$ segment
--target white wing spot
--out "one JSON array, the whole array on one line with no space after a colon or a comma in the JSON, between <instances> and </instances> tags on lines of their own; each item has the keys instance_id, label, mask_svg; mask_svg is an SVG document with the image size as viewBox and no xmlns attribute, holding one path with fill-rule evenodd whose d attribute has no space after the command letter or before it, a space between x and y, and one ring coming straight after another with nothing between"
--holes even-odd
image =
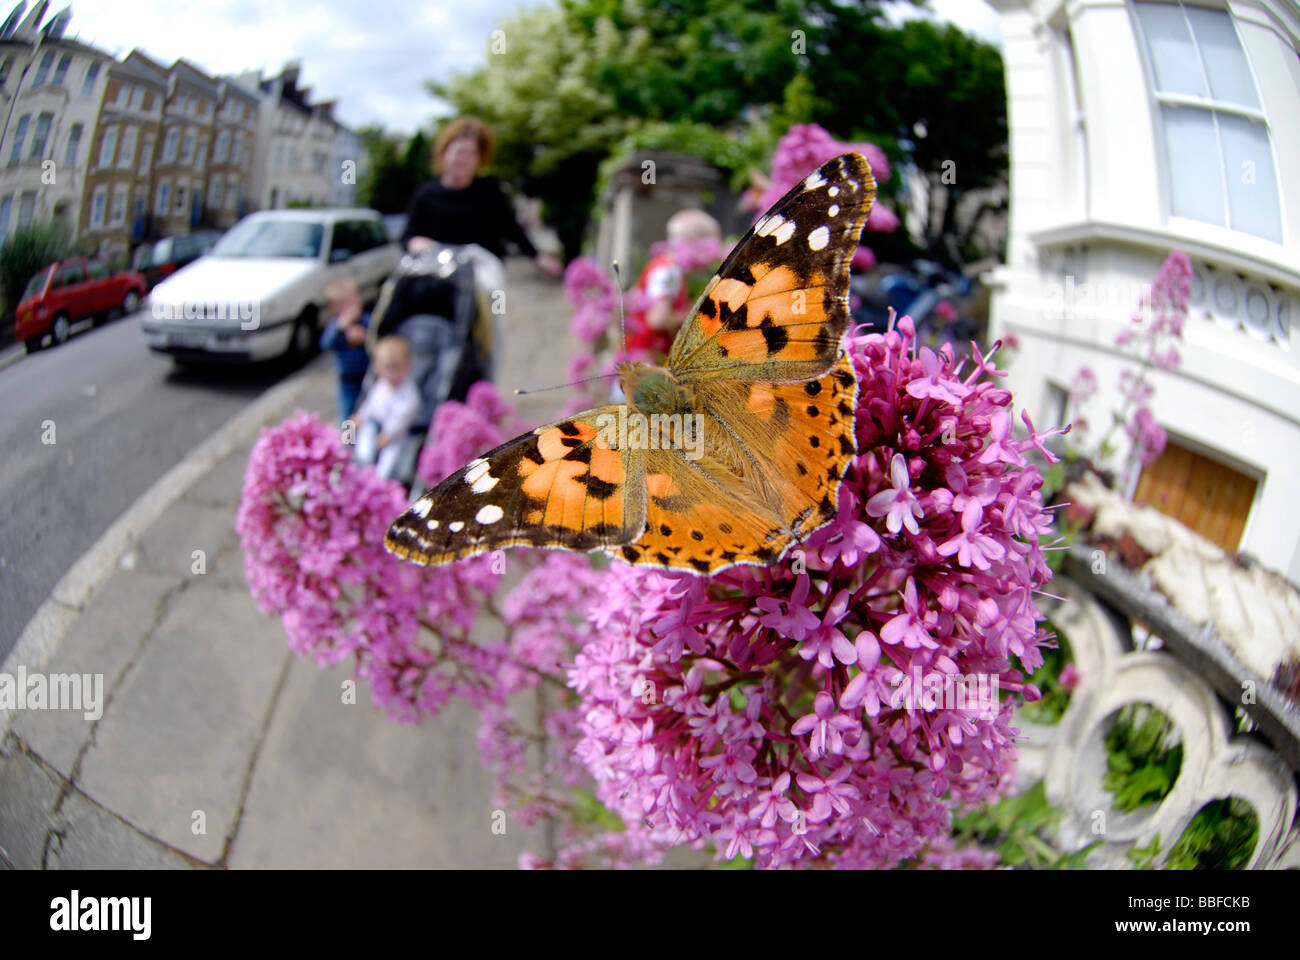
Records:
<instances>
[{"instance_id":1,"label":"white wing spot","mask_svg":"<svg viewBox=\"0 0 1300 960\"><path fill-rule=\"evenodd\" d=\"M756 236L768 236L783 226L786 222L784 218L779 215L773 214L761 219L755 226L754 231Z\"/></svg>"},{"instance_id":2,"label":"white wing spot","mask_svg":"<svg viewBox=\"0 0 1300 960\"><path fill-rule=\"evenodd\" d=\"M485 494L496 486L499 479L485 473L481 477L472 484L471 489L474 494Z\"/></svg>"},{"instance_id":3,"label":"white wing spot","mask_svg":"<svg viewBox=\"0 0 1300 960\"><path fill-rule=\"evenodd\" d=\"M439 525L439 521L436 519L432 519L427 522L426 526L428 530L432 530L437 529Z\"/></svg>"},{"instance_id":4,"label":"white wing spot","mask_svg":"<svg viewBox=\"0 0 1300 960\"><path fill-rule=\"evenodd\" d=\"M775 238L777 245L781 245L790 239L794 234L796 229L796 225L794 221L786 220L782 224L774 233Z\"/></svg>"},{"instance_id":5,"label":"white wing spot","mask_svg":"<svg viewBox=\"0 0 1300 960\"><path fill-rule=\"evenodd\" d=\"M805 190L812 190L824 185L828 182L821 176L820 171L816 171L805 179L804 184Z\"/></svg>"},{"instance_id":6,"label":"white wing spot","mask_svg":"<svg viewBox=\"0 0 1300 960\"><path fill-rule=\"evenodd\" d=\"M485 460L481 458L472 462L468 467L464 476L465 483L472 485L477 483L480 478L487 474L490 467L489 463Z\"/></svg>"},{"instance_id":7,"label":"white wing spot","mask_svg":"<svg viewBox=\"0 0 1300 960\"><path fill-rule=\"evenodd\" d=\"M839 186L833 185L828 188L828 195L831 197L837 197L840 191Z\"/></svg>"},{"instance_id":8,"label":"white wing spot","mask_svg":"<svg viewBox=\"0 0 1300 960\"><path fill-rule=\"evenodd\" d=\"M414 514L422 519L426 518L431 507L432 501L426 498L423 498L411 508Z\"/></svg>"},{"instance_id":9,"label":"white wing spot","mask_svg":"<svg viewBox=\"0 0 1300 960\"><path fill-rule=\"evenodd\" d=\"M450 530L454 533L460 532L464 527L464 523L461 521L453 521L448 525Z\"/></svg>"},{"instance_id":10,"label":"white wing spot","mask_svg":"<svg viewBox=\"0 0 1300 960\"><path fill-rule=\"evenodd\" d=\"M828 227L824 225L812 230L808 237L808 244L811 249L815 251L819 251L825 248L829 242L830 236L830 232Z\"/></svg>"},{"instance_id":11,"label":"white wing spot","mask_svg":"<svg viewBox=\"0 0 1300 960\"><path fill-rule=\"evenodd\" d=\"M838 204L832 204L828 209L828 216L834 217L838 215L840 208Z\"/></svg>"},{"instance_id":12,"label":"white wing spot","mask_svg":"<svg viewBox=\"0 0 1300 960\"><path fill-rule=\"evenodd\" d=\"M485 525L494 523L500 520L503 515L503 511L501 507L492 503L480 509L476 515L476 521L481 524Z\"/></svg>"}]
</instances>

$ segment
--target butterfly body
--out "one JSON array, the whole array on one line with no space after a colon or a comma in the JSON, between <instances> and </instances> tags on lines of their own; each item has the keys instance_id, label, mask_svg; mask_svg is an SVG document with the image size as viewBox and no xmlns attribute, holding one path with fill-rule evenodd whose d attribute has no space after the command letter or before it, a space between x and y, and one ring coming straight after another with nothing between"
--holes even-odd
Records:
<instances>
[{"instance_id":1,"label":"butterfly body","mask_svg":"<svg viewBox=\"0 0 1300 960\"><path fill-rule=\"evenodd\" d=\"M737 245L698 299L663 365L621 363L618 376L628 401L596 408L538 428L478 458L431 489L394 523L385 541L389 551L421 563L442 563L501 547L520 545L603 552L631 563L707 574L738 564L769 564L836 515L840 480L856 452L853 427L858 383L841 341L848 325L848 267L873 200L875 184L865 158L852 153L830 161L784 196Z\"/></svg>"},{"instance_id":2,"label":"butterfly body","mask_svg":"<svg viewBox=\"0 0 1300 960\"><path fill-rule=\"evenodd\" d=\"M654 415L688 414L694 412L693 398L690 391L680 383L670 370L642 362L620 364L619 373L621 387L630 404L643 414Z\"/></svg>"}]
</instances>

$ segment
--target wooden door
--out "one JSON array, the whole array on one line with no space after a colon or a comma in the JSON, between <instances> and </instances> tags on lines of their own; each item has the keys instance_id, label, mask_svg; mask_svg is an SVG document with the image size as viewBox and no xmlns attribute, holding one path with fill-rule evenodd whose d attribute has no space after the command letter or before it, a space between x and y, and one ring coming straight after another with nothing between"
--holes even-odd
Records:
<instances>
[{"instance_id":1,"label":"wooden door","mask_svg":"<svg viewBox=\"0 0 1300 960\"><path fill-rule=\"evenodd\" d=\"M1142 471L1134 498L1135 503L1148 505L1173 518L1230 553L1237 551L1255 497L1257 482L1254 478L1177 443L1171 439L1157 462Z\"/></svg>"}]
</instances>

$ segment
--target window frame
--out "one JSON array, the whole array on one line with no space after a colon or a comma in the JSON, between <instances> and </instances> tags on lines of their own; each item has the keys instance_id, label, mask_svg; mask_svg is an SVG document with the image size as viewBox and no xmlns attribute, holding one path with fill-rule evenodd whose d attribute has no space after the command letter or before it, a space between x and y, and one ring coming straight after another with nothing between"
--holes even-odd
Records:
<instances>
[{"instance_id":1,"label":"window frame","mask_svg":"<svg viewBox=\"0 0 1300 960\"><path fill-rule=\"evenodd\" d=\"M1283 189L1282 169L1278 162L1276 138L1263 105L1262 87L1256 67L1243 40L1236 18L1226 5L1218 4L1189 3L1185 0L1128 0L1128 7L1146 80L1148 101L1153 122L1154 144L1161 163L1161 208L1167 226L1174 227L1185 224L1228 232L1239 237L1249 237L1254 241L1285 247L1288 240L1286 218L1279 213L1279 236L1277 240L1234 227L1223 136L1217 114L1233 115L1262 125L1268 137L1270 156L1279 199ZM1173 213L1173 168L1169 152L1164 115L1164 106L1204 111L1212 121L1220 175L1219 187L1224 208L1224 222L1216 222ZM1207 93L1204 97L1195 95L1160 92L1148 37L1138 9L1139 5L1175 7L1182 13ZM1189 6L1226 16L1233 31L1252 81L1259 109L1214 98L1209 76L1205 71L1206 58L1187 14Z\"/></svg>"},{"instance_id":2,"label":"window frame","mask_svg":"<svg viewBox=\"0 0 1300 960\"><path fill-rule=\"evenodd\" d=\"M28 160L39 161L44 160L44 154L50 142L50 134L53 127L54 114L50 112L43 112L37 115L36 123L33 129L31 146L28 152ZM42 123L44 125L42 133Z\"/></svg>"},{"instance_id":3,"label":"window frame","mask_svg":"<svg viewBox=\"0 0 1300 960\"><path fill-rule=\"evenodd\" d=\"M100 61L93 61L88 66L83 82L81 94L84 97L92 95L102 67Z\"/></svg>"},{"instance_id":4,"label":"window frame","mask_svg":"<svg viewBox=\"0 0 1300 960\"><path fill-rule=\"evenodd\" d=\"M92 200L89 223L91 229L101 229L105 226L108 206L108 194L107 185L101 183L95 187L92 193Z\"/></svg>"},{"instance_id":5,"label":"window frame","mask_svg":"<svg viewBox=\"0 0 1300 960\"><path fill-rule=\"evenodd\" d=\"M22 161L22 153L31 119L31 114L23 114L18 119L17 124L11 146L11 151L7 166L14 166Z\"/></svg>"},{"instance_id":6,"label":"window frame","mask_svg":"<svg viewBox=\"0 0 1300 960\"><path fill-rule=\"evenodd\" d=\"M75 168L81 140L84 133L84 123L74 123L70 125L68 141L65 150L65 165Z\"/></svg>"}]
</instances>

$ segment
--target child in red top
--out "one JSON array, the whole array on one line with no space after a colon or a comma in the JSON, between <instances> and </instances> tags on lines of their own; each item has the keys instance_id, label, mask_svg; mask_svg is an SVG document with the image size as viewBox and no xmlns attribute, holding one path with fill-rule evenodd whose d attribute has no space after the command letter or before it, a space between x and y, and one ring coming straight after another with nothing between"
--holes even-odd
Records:
<instances>
[{"instance_id":1,"label":"child in red top","mask_svg":"<svg viewBox=\"0 0 1300 960\"><path fill-rule=\"evenodd\" d=\"M627 345L629 349L651 350L665 355L669 353L677 330L684 321L691 305L684 267L674 255L674 247L680 243L710 239L720 242L722 231L716 220L701 210L687 209L674 214L667 223L668 249L651 258L642 271L635 286L649 302L647 310L630 312L627 318Z\"/></svg>"}]
</instances>

